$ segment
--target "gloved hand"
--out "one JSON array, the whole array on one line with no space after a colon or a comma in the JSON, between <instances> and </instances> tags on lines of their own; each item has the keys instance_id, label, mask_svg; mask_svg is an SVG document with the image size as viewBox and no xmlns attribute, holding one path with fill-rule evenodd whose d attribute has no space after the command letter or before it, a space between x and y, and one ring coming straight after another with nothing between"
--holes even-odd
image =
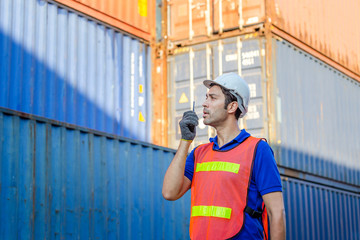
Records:
<instances>
[{"instance_id":1,"label":"gloved hand","mask_svg":"<svg viewBox=\"0 0 360 240\"><path fill-rule=\"evenodd\" d=\"M179 124L180 126L181 131L181 135L182 139L191 141L192 140L195 138L196 134L196 127L198 124L198 117L194 111L186 111L188 112L184 112L183 117Z\"/></svg>"}]
</instances>

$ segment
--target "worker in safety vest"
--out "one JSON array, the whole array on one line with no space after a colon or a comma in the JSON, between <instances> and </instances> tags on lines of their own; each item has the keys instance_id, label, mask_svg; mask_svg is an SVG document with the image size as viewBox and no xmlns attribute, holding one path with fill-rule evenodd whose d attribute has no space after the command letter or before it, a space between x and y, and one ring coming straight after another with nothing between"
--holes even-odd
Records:
<instances>
[{"instance_id":1,"label":"worker in safety vest","mask_svg":"<svg viewBox=\"0 0 360 240\"><path fill-rule=\"evenodd\" d=\"M265 140L253 137L244 130L240 130L237 120L247 113L250 96L249 88L246 82L238 75L234 73L226 73L213 80L205 80L204 84L209 90L206 94L206 99L203 105L203 124L214 127L218 135L214 138L210 138L210 142L197 147L188 155L189 148L196 135L196 127L198 123L198 118L194 111L185 112L179 124L182 136L178 149L165 175L162 192L165 199L170 200L175 200L180 198L191 188L190 238L194 240L213 239L267 239L269 235L267 222L269 218L271 240L285 239L285 216L281 182L272 150Z\"/></svg>"}]
</instances>

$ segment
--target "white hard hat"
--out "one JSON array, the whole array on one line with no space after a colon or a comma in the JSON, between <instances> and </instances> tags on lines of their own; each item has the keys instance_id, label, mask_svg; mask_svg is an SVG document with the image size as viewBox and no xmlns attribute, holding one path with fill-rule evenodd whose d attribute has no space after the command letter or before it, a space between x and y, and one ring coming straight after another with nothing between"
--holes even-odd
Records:
<instances>
[{"instance_id":1,"label":"white hard hat","mask_svg":"<svg viewBox=\"0 0 360 240\"><path fill-rule=\"evenodd\" d=\"M221 86L230 91L230 93L234 95L237 99L238 104L241 111L241 113L240 118L244 117L248 110L248 106L250 98L250 90L248 85L245 80L235 73L227 73L217 77L215 80L207 80L203 81L204 85L209 89L211 84L216 84Z\"/></svg>"}]
</instances>

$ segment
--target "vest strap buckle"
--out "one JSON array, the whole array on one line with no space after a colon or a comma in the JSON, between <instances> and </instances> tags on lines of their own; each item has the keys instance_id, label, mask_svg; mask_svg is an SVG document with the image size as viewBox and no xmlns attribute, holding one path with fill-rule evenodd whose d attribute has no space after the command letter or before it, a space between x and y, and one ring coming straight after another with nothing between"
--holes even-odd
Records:
<instances>
[{"instance_id":1,"label":"vest strap buckle","mask_svg":"<svg viewBox=\"0 0 360 240\"><path fill-rule=\"evenodd\" d=\"M244 212L248 213L252 218L260 218L262 216L262 212L256 211L250 207L248 206L246 206L244 210Z\"/></svg>"}]
</instances>

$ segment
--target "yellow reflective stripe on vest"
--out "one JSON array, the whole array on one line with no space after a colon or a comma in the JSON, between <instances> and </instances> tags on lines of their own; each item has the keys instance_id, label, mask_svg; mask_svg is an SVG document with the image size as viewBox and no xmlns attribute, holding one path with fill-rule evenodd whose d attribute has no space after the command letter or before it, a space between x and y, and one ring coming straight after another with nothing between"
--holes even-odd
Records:
<instances>
[{"instance_id":1,"label":"yellow reflective stripe on vest","mask_svg":"<svg viewBox=\"0 0 360 240\"><path fill-rule=\"evenodd\" d=\"M237 174L239 170L240 166L240 164L233 163L227 162L205 162L203 163L197 163L196 168L196 172L205 171L223 171L235 173Z\"/></svg>"},{"instance_id":2,"label":"yellow reflective stripe on vest","mask_svg":"<svg viewBox=\"0 0 360 240\"><path fill-rule=\"evenodd\" d=\"M230 208L214 206L193 206L191 216L194 217L199 216L216 217L230 219L232 209Z\"/></svg>"}]
</instances>

